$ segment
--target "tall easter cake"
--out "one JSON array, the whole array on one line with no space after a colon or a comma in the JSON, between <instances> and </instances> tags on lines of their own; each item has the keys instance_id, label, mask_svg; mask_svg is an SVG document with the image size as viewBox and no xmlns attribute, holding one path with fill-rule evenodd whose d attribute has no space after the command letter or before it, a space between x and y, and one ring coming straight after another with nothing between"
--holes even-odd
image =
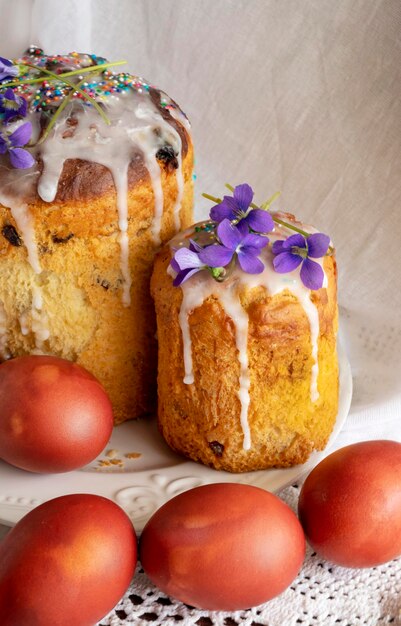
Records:
<instances>
[{"instance_id":1,"label":"tall easter cake","mask_svg":"<svg viewBox=\"0 0 401 626\"><path fill-rule=\"evenodd\" d=\"M267 203L262 210L252 203L253 191L248 185L238 185L233 196L226 196L211 209L210 219L180 233L157 255L150 288L156 305L159 348L158 384L159 402L159 427L166 441L174 450L214 468L237 472L294 465L305 462L313 450L324 448L334 425L338 406L338 367L336 347L337 319L336 268L334 252L329 237L297 221L292 215L270 212Z\"/></svg>"},{"instance_id":2,"label":"tall easter cake","mask_svg":"<svg viewBox=\"0 0 401 626\"><path fill-rule=\"evenodd\" d=\"M30 353L52 354L75 361L88 369L103 383L112 400L116 422L135 417L154 408L156 397L156 350L154 308L148 291L154 252L178 231L192 223L192 185L193 151L187 118L169 97L143 79L120 71L119 62L111 63L94 55L73 53L68 55L46 56L40 48L31 47L22 58L13 62L0 57L0 356L2 360Z\"/></svg>"}]
</instances>

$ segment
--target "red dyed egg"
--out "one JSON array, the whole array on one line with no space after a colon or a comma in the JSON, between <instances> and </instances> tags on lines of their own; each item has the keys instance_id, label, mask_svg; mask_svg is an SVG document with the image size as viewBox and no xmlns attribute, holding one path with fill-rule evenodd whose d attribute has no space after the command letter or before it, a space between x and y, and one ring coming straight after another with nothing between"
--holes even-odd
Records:
<instances>
[{"instance_id":1,"label":"red dyed egg","mask_svg":"<svg viewBox=\"0 0 401 626\"><path fill-rule=\"evenodd\" d=\"M401 555L401 443L383 440L362 442L344 447L331 454L315 467L304 482L299 501L299 516L308 540L315 550L326 559L342 566L359 568L379 565Z\"/></svg>"},{"instance_id":2,"label":"red dyed egg","mask_svg":"<svg viewBox=\"0 0 401 626\"><path fill-rule=\"evenodd\" d=\"M60 497L46 502L29 513L17 524L0 544L0 613L2 626L92 626L114 607L127 589L134 574L137 556L136 535L130 520L123 510L110 500L96 495L77 494Z\"/></svg>"},{"instance_id":3,"label":"red dyed egg","mask_svg":"<svg viewBox=\"0 0 401 626\"><path fill-rule=\"evenodd\" d=\"M257 487L240 484L225 483L208 485L192 489L171 499L154 514L145 527L140 539L140 558L145 571L154 584L167 594L183 602L202 609L231 611L248 608L262 603L279 594L290 585L301 567L305 553L305 538L297 518L290 508L274 495Z\"/></svg>"},{"instance_id":4,"label":"red dyed egg","mask_svg":"<svg viewBox=\"0 0 401 626\"><path fill-rule=\"evenodd\" d=\"M113 418L111 402L103 387L95 377L79 365L57 357L32 355L16 358L0 364L0 458L17 467L34 472L63 472L79 468L94 459L105 447L111 435L113 424Z\"/></svg>"}]
</instances>

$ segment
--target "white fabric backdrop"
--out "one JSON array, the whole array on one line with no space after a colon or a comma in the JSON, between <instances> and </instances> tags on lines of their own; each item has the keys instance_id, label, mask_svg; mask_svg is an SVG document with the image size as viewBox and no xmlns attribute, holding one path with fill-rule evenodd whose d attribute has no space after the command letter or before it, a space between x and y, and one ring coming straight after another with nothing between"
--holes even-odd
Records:
<instances>
[{"instance_id":1,"label":"white fabric backdrop","mask_svg":"<svg viewBox=\"0 0 401 626\"><path fill-rule=\"evenodd\" d=\"M401 3L397 0L177 0L170 2L159 0L0 0L0 56L17 56L30 43L38 43L48 52L89 51L114 59L127 59L131 71L145 76L176 99L191 119L197 156L197 216L205 216L210 206L199 197L203 190L219 196L225 182L248 182L255 187L257 200L262 201L279 189L282 193L276 207L289 210L331 235L337 247L340 281L340 298L343 332L354 375L354 397L350 416L336 446L360 439L385 437L401 440L401 383L399 370L401 346L401 227L399 217L401 199Z\"/></svg>"}]
</instances>

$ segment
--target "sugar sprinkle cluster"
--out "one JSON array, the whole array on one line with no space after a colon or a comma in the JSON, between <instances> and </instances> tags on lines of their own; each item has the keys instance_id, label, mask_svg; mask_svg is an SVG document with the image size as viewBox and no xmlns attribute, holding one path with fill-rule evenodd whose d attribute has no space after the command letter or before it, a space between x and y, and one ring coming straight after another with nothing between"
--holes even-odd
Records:
<instances>
[{"instance_id":1,"label":"sugar sprinkle cluster","mask_svg":"<svg viewBox=\"0 0 401 626\"><path fill-rule=\"evenodd\" d=\"M22 83L14 88L17 93L24 96L30 103L31 111L46 111L53 107L58 107L63 99L70 93L71 87L62 80L48 80L45 76L40 83L31 84L27 81L40 77L40 70L46 70L58 75L78 70L77 77L79 81L85 77L85 73L79 74L79 70L93 66L107 65L107 59L93 54L81 54L76 52L66 55L45 55L42 49L31 46L25 55L14 63L22 68L18 78ZM110 96L134 89L140 93L150 90L151 86L147 81L140 77L131 75L127 72L115 73L106 68L102 70L99 66L99 71L93 76L88 71L88 80L83 82L80 87L88 96L99 101L105 101ZM86 105L91 106L90 101L86 100L80 92L75 91L72 98L83 100ZM36 69L25 65L34 65Z\"/></svg>"},{"instance_id":2,"label":"sugar sprinkle cluster","mask_svg":"<svg viewBox=\"0 0 401 626\"><path fill-rule=\"evenodd\" d=\"M94 107L106 123L110 123L107 114L107 100L131 91L143 94L149 93L153 86L144 79L126 72L115 72L114 67L125 63L125 61L109 62L105 58L92 54L82 54L75 52L65 55L46 55L42 49L31 45L21 58L13 61L0 57L0 155L8 155L10 164L15 168L26 169L34 166L35 160L29 149L33 147L31 122L23 120L36 112L41 116L41 132L37 143L44 141L53 127L59 115L71 100L80 101L83 106ZM160 107L167 109L174 109L175 105L160 93Z\"/></svg>"}]
</instances>

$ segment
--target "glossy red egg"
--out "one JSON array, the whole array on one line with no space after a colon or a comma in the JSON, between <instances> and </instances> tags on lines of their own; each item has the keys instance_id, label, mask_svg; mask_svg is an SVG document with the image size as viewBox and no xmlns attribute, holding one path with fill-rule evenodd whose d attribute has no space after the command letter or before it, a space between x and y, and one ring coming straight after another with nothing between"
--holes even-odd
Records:
<instances>
[{"instance_id":1,"label":"glossy red egg","mask_svg":"<svg viewBox=\"0 0 401 626\"><path fill-rule=\"evenodd\" d=\"M347 446L332 453L314 468L304 483L299 500L299 517L309 542L318 553L326 559L342 566L359 568L376 566L393 559L401 554L401 442L381 440L363 442Z\"/></svg>"},{"instance_id":2,"label":"glossy red egg","mask_svg":"<svg viewBox=\"0 0 401 626\"><path fill-rule=\"evenodd\" d=\"M73 494L53 499L39 506L21 519L0 544L0 626L92 626L114 607L127 589L134 574L137 556L136 535L130 520L123 510L110 500L99 496L86 494Z\"/></svg>"},{"instance_id":3,"label":"glossy red egg","mask_svg":"<svg viewBox=\"0 0 401 626\"><path fill-rule=\"evenodd\" d=\"M74 363L57 357L32 355L15 358L0 364L0 458L20 468L34 472L64 472L83 466L95 458L107 444L113 428L113 416L111 402L103 387L96 378L82 367Z\"/></svg>"},{"instance_id":4,"label":"glossy red egg","mask_svg":"<svg viewBox=\"0 0 401 626\"><path fill-rule=\"evenodd\" d=\"M297 517L286 504L273 494L256 487L240 484L221 483L202 486L185 492L171 499L155 513L144 528L140 541L140 557L144 570L155 585L168 595L188 604L202 609L231 611L248 608L263 603L284 591L291 583L301 567L305 553L305 538Z\"/></svg>"}]
</instances>

